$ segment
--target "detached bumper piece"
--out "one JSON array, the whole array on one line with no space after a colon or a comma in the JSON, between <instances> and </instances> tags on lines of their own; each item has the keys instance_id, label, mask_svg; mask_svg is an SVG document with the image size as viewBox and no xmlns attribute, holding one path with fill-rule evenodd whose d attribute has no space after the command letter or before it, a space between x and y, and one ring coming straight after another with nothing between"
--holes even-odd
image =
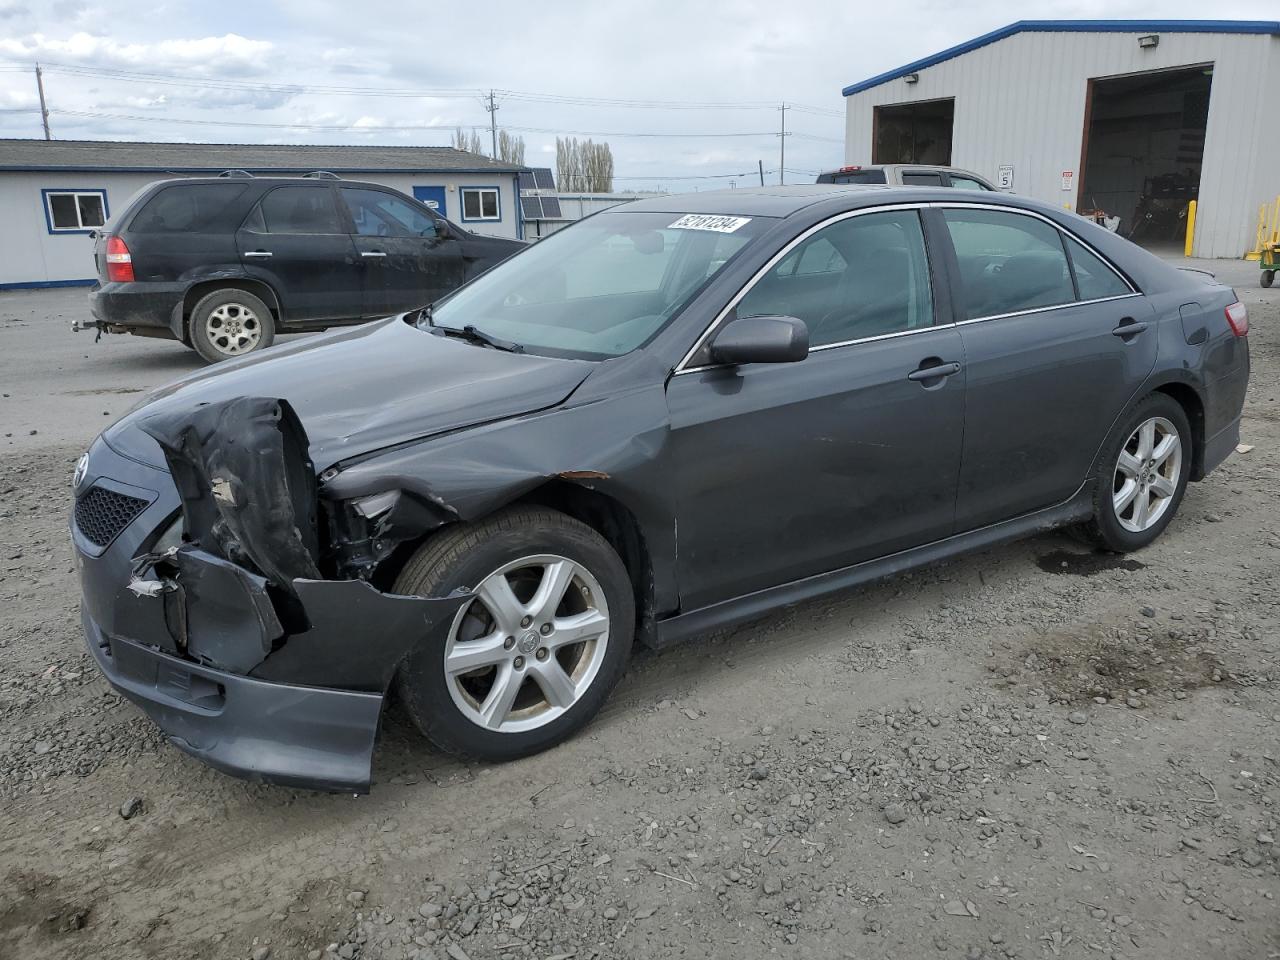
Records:
<instances>
[{"instance_id":1,"label":"detached bumper piece","mask_svg":"<svg viewBox=\"0 0 1280 960\"><path fill-rule=\"evenodd\" d=\"M365 793L370 787L372 754L385 691L406 653L423 643L440 643L467 595L431 599L383 594L364 581L294 580L294 615L306 626L287 635L276 612L267 580L191 545L143 559L115 603L114 634L108 637L86 613L83 620L89 648L110 683L139 706L165 731L176 746L225 772L257 781L329 791Z\"/></svg>"},{"instance_id":2,"label":"detached bumper piece","mask_svg":"<svg viewBox=\"0 0 1280 960\"><path fill-rule=\"evenodd\" d=\"M174 745L220 771L253 781L335 792L367 793L370 785L372 752L383 699L383 694L321 689L263 681L205 667L123 638L106 639L86 614L84 624L88 648L111 685L140 707L167 735Z\"/></svg>"}]
</instances>

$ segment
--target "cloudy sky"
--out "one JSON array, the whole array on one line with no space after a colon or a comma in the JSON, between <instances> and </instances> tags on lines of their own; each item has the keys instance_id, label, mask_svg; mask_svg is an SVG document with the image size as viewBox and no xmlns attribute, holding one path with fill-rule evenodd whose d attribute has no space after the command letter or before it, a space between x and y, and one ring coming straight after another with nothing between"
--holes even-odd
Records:
<instances>
[{"instance_id":1,"label":"cloudy sky","mask_svg":"<svg viewBox=\"0 0 1280 960\"><path fill-rule=\"evenodd\" d=\"M811 0L651 0L639 4L578 0L456 2L387 0L128 0L0 0L0 137L41 136L33 65L42 62L54 138L293 143L447 144L456 126L489 128L481 91L498 90L498 123L525 137L528 164L553 166L555 135L583 135L612 144L617 189L709 189L753 181L758 160L775 183L779 166L779 102L788 103L787 181L802 181L842 161L842 87L1022 18L1193 18L1206 15L1203 0L1007 4L994 2L836 3ZM1222 19L1255 18L1265 13L1255 1L1220 0L1208 15Z\"/></svg>"}]
</instances>

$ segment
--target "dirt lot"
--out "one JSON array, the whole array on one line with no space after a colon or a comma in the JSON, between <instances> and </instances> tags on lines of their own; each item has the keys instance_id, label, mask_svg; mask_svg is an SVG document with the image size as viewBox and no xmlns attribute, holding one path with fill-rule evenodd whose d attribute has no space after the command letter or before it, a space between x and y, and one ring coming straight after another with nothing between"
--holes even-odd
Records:
<instances>
[{"instance_id":1,"label":"dirt lot","mask_svg":"<svg viewBox=\"0 0 1280 960\"><path fill-rule=\"evenodd\" d=\"M602 716L571 744L504 767L466 764L431 753L395 708L383 722L372 796L353 799L244 784L188 760L98 678L82 648L65 522L72 465L94 434L131 405L138 391L195 365L195 356L174 343L70 334L83 291L0 294L0 938L0 958L382 958L797 957L916 958L1280 958L1280 542L1280 293L1259 290L1250 265L1217 263L1251 306L1254 371L1243 440L1256 446L1189 491L1177 520L1157 545L1128 559L1089 554L1065 535L1044 536L814 604L657 656L642 653Z\"/></svg>"}]
</instances>

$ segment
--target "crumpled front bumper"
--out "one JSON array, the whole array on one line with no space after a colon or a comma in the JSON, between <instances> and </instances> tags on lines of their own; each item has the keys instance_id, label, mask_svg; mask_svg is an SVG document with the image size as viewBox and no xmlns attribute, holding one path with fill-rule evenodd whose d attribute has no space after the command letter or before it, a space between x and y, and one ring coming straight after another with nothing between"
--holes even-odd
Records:
<instances>
[{"instance_id":1,"label":"crumpled front bumper","mask_svg":"<svg viewBox=\"0 0 1280 960\"><path fill-rule=\"evenodd\" d=\"M362 580L294 580L294 597L287 602L260 576L190 544L158 555L151 553L157 533L170 523L182 504L169 473L120 455L100 440L91 449L80 494L96 486L128 493L149 504L104 550L92 544L72 520L71 531L82 588L82 618L88 650L111 685L143 709L178 747L222 771L256 781L337 792L368 792L372 754L385 693L401 661L422 644L439 644L468 595L431 598L386 595Z\"/></svg>"},{"instance_id":2,"label":"crumpled front bumper","mask_svg":"<svg viewBox=\"0 0 1280 960\"><path fill-rule=\"evenodd\" d=\"M130 640L106 637L85 609L82 618L88 650L111 685L141 708L166 734L174 745L220 771L251 780L320 790L365 793L370 787L372 754L384 694L308 687L260 680L206 667Z\"/></svg>"}]
</instances>

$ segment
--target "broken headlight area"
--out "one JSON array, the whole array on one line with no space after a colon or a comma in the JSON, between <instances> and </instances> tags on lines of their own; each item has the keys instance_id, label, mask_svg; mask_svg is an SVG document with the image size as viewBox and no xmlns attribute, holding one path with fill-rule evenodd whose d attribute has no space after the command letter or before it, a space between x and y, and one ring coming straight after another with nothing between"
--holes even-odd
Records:
<instances>
[{"instance_id":1,"label":"broken headlight area","mask_svg":"<svg viewBox=\"0 0 1280 960\"><path fill-rule=\"evenodd\" d=\"M412 493L396 489L344 501L322 501L322 512L329 520L328 539L331 565L341 578L370 580L382 565L404 544L416 542L429 532L457 519L456 514L440 504L428 501Z\"/></svg>"},{"instance_id":2,"label":"broken headlight area","mask_svg":"<svg viewBox=\"0 0 1280 960\"><path fill-rule=\"evenodd\" d=\"M322 503L302 424L286 400L264 398L238 398L144 419L139 426L160 444L182 501L181 517L161 534L152 551L136 561L132 578L117 600L128 626L125 637L220 670L271 681L383 693L407 652L447 626L467 595L436 598L398 596L379 591L369 581L380 564L400 545L450 520L447 510L400 491L383 492L351 501Z\"/></svg>"}]
</instances>

